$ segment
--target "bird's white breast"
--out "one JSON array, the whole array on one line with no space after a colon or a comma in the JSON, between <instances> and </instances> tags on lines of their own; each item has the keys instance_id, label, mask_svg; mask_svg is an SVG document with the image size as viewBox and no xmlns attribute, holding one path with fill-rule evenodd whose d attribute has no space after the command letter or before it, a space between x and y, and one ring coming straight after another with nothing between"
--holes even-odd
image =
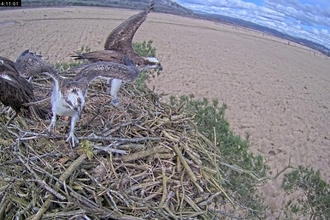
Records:
<instances>
[{"instance_id":1,"label":"bird's white breast","mask_svg":"<svg viewBox=\"0 0 330 220\"><path fill-rule=\"evenodd\" d=\"M55 87L52 93L51 99L52 105L52 111L58 115L63 116L71 116L71 117L77 114L77 112L70 108L70 107L66 101L63 97L61 93L57 91L56 87Z\"/></svg>"}]
</instances>

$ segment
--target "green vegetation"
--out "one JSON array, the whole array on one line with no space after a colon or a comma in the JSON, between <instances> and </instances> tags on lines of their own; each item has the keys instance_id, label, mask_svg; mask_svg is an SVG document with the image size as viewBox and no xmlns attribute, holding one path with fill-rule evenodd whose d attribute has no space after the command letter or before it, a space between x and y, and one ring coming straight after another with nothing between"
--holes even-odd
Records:
<instances>
[{"instance_id":1,"label":"green vegetation","mask_svg":"<svg viewBox=\"0 0 330 220\"><path fill-rule=\"evenodd\" d=\"M151 40L147 40L149 41L144 41L141 43L137 42L133 42L133 47L134 51L140 55L141 56L146 57L150 56L151 57L155 57L156 55L156 47L155 49L152 45L153 41Z\"/></svg>"},{"instance_id":2,"label":"green vegetation","mask_svg":"<svg viewBox=\"0 0 330 220\"><path fill-rule=\"evenodd\" d=\"M330 219L330 187L328 183L321 179L320 171L314 171L313 168L307 168L300 165L298 168L291 172L285 175L283 182L283 187L288 193L292 193L298 191L303 192L304 197L295 199L290 201L287 205L287 209L297 216L298 219L304 218L313 219Z\"/></svg>"}]
</instances>

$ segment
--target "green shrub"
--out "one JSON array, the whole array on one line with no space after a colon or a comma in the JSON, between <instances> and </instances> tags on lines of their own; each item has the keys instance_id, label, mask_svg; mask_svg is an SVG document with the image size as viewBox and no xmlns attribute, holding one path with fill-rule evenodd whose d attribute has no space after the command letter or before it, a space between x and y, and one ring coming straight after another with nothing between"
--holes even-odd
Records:
<instances>
[{"instance_id":1,"label":"green shrub","mask_svg":"<svg viewBox=\"0 0 330 220\"><path fill-rule=\"evenodd\" d=\"M305 197L303 198L297 198L289 201L286 207L288 211L290 211L300 218L302 217L308 219L330 219L330 189L329 184L322 180L320 173L320 171L314 171L313 168L309 168L301 166L297 167L299 168L285 175L282 186L289 194L298 190L302 190Z\"/></svg>"},{"instance_id":2,"label":"green shrub","mask_svg":"<svg viewBox=\"0 0 330 220\"><path fill-rule=\"evenodd\" d=\"M148 42L144 41L141 43L137 42L133 42L133 48L135 52L141 56L146 57L156 57L156 47L155 49L152 45L153 41L151 40L146 41Z\"/></svg>"}]
</instances>

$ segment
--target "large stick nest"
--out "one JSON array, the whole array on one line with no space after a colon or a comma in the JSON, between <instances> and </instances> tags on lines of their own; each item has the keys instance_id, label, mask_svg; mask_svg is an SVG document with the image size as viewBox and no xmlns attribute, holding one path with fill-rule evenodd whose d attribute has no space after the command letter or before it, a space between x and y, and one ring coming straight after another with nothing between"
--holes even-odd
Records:
<instances>
[{"instance_id":1,"label":"large stick nest","mask_svg":"<svg viewBox=\"0 0 330 220\"><path fill-rule=\"evenodd\" d=\"M107 85L100 81L92 84L89 90L83 115L76 125L76 135L80 141L79 145L73 149L65 141L70 122L64 118L59 119L54 132L47 134L46 129L51 121L39 121L17 117L11 126L1 131L0 144L0 219L199 219L216 219L220 216L232 214L237 211L233 202L221 187L223 180L218 165L223 162L219 151L214 144L198 131L193 121L193 115L185 110L183 105L175 107L159 101L159 96L145 86L141 87L129 84L122 87L119 94L119 98L122 108L118 109L110 104L111 98L107 91ZM34 81L38 94L49 94L52 84L45 80ZM6 123L8 116L1 115L1 125Z\"/></svg>"}]
</instances>

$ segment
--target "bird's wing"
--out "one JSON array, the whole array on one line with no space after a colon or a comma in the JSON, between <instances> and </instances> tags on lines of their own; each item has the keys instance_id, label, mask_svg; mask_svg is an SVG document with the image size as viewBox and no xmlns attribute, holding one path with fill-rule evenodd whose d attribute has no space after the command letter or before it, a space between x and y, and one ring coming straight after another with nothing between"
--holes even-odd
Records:
<instances>
[{"instance_id":1,"label":"bird's wing","mask_svg":"<svg viewBox=\"0 0 330 220\"><path fill-rule=\"evenodd\" d=\"M15 63L11 60L7 58L0 56L0 62L2 65L1 69L5 70L5 69L7 70L14 71L16 70L14 64Z\"/></svg>"},{"instance_id":2,"label":"bird's wing","mask_svg":"<svg viewBox=\"0 0 330 220\"><path fill-rule=\"evenodd\" d=\"M27 97L21 87L17 85L18 84L10 80L3 78L0 77L0 99L1 101L4 105L12 107L17 113L20 112L21 107L23 107L22 104L23 103L27 102Z\"/></svg>"},{"instance_id":3,"label":"bird's wing","mask_svg":"<svg viewBox=\"0 0 330 220\"><path fill-rule=\"evenodd\" d=\"M141 25L147 18L148 13L153 9L154 1L151 1L147 10L144 11L134 15L129 18L122 23L113 30L108 36L105 42L104 49L107 50L112 50L121 51L125 53L126 54L133 53L134 51L132 46L132 42L134 35L138 29Z\"/></svg>"},{"instance_id":4,"label":"bird's wing","mask_svg":"<svg viewBox=\"0 0 330 220\"><path fill-rule=\"evenodd\" d=\"M19 87L19 88L24 90L25 92L31 99L34 98L33 91L33 87L24 77L20 76L16 69L14 67L14 69L7 65L0 62L0 78L3 78L11 82L12 86Z\"/></svg>"},{"instance_id":5,"label":"bird's wing","mask_svg":"<svg viewBox=\"0 0 330 220\"><path fill-rule=\"evenodd\" d=\"M114 62L109 62L99 61L101 62L92 63L88 65L79 72L76 76L76 81L86 81L89 83L93 80L97 78L113 78L120 79L126 81L130 81L135 80L139 73L138 69L132 66L128 66Z\"/></svg>"},{"instance_id":6,"label":"bird's wing","mask_svg":"<svg viewBox=\"0 0 330 220\"><path fill-rule=\"evenodd\" d=\"M75 55L72 55L70 56L75 58L75 60L86 59L93 63L96 62L100 61L115 62L122 62L124 54L121 52L110 50L98 50L100 51L95 51L87 53L83 53L75 52Z\"/></svg>"}]
</instances>

